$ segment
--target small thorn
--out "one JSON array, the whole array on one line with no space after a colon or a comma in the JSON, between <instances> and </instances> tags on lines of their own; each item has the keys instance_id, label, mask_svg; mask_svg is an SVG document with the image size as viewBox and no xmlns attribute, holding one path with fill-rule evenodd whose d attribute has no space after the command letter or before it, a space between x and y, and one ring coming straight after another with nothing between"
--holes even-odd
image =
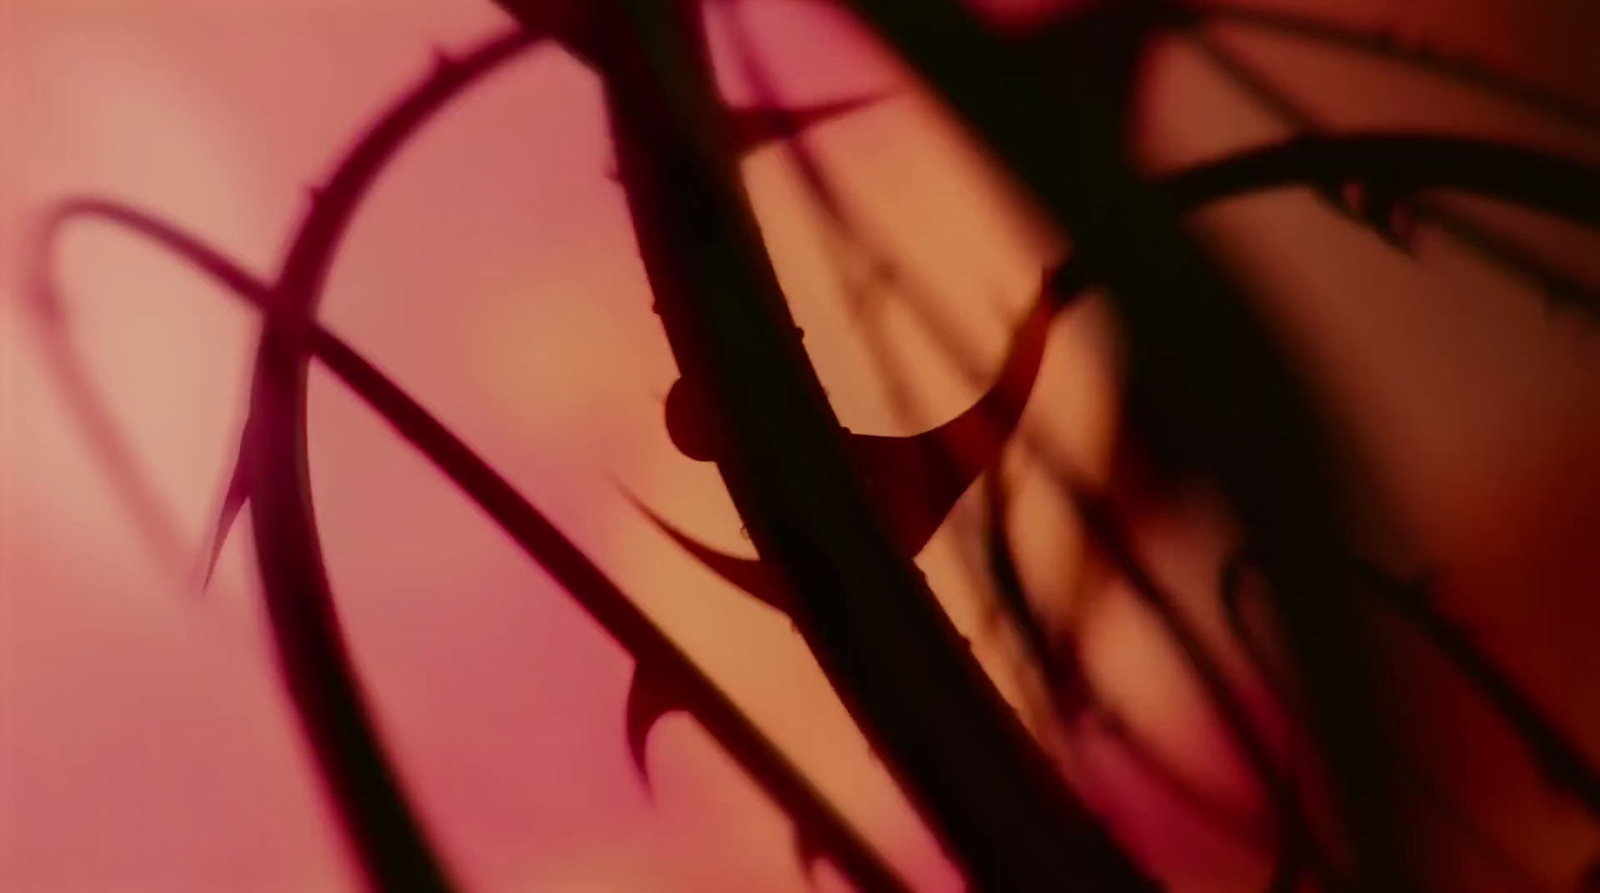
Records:
<instances>
[{"instance_id":1,"label":"small thorn","mask_svg":"<svg viewBox=\"0 0 1600 893\"><path fill-rule=\"evenodd\" d=\"M1349 180L1340 185L1335 200L1343 214L1372 229L1387 243L1407 254L1414 253L1417 228L1416 209L1406 200L1402 191L1384 183Z\"/></svg>"},{"instance_id":2,"label":"small thorn","mask_svg":"<svg viewBox=\"0 0 1600 893\"><path fill-rule=\"evenodd\" d=\"M636 666L627 696L625 708L625 734L630 757L647 796L653 796L653 789L649 775L646 754L649 733L655 724L666 714L682 708L677 699L662 684L658 676L651 674L642 664Z\"/></svg>"},{"instance_id":3,"label":"small thorn","mask_svg":"<svg viewBox=\"0 0 1600 893\"><path fill-rule=\"evenodd\" d=\"M725 581L773 609L793 618L794 614L792 598L778 575L771 573L760 559L743 558L715 550L692 538L667 522L630 493L624 492L624 496L662 532L710 571Z\"/></svg>"},{"instance_id":4,"label":"small thorn","mask_svg":"<svg viewBox=\"0 0 1600 893\"><path fill-rule=\"evenodd\" d=\"M228 535L249 496L249 478L247 469L249 436L249 426L247 422L229 481L226 487L218 517L213 530L209 552L203 572L201 587L202 592L208 589Z\"/></svg>"},{"instance_id":5,"label":"small thorn","mask_svg":"<svg viewBox=\"0 0 1600 893\"><path fill-rule=\"evenodd\" d=\"M796 856L804 873L809 881L814 884L816 879L815 874L816 865L825 858L825 853L814 837L803 829L797 827L794 836L794 841Z\"/></svg>"},{"instance_id":6,"label":"small thorn","mask_svg":"<svg viewBox=\"0 0 1600 893\"><path fill-rule=\"evenodd\" d=\"M435 46L432 50L432 57L433 67L436 73L442 73L451 69L457 64L455 59L446 49L441 46Z\"/></svg>"}]
</instances>

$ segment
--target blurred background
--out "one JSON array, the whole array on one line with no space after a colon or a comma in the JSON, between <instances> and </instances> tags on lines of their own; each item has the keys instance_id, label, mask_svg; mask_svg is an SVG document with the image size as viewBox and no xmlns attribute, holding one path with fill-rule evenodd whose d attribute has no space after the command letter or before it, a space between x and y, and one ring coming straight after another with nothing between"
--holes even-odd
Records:
<instances>
[{"instance_id":1,"label":"blurred background","mask_svg":"<svg viewBox=\"0 0 1600 893\"><path fill-rule=\"evenodd\" d=\"M0 888L27 893L335 892L357 888L274 671L245 516L204 592L198 574L239 437L257 322L254 313L160 250L101 222L75 224L50 253L87 391L69 385L26 300L41 215L67 196L107 196L156 212L268 277L319 180L383 105L429 72L436 47L459 52L510 26L489 2L469 0L0 0ZM920 890L956 891L960 882L866 747L788 622L698 567L628 504L629 491L692 535L729 552L751 553L714 469L675 453L662 426L662 401L676 374L654 315L612 163L596 78L556 48L529 51L456 102L403 151L364 204L334 266L321 318L450 425L591 554L704 667ZM796 862L787 821L689 718L669 716L650 740L653 799L637 783L621 731L631 659L374 413L314 365L310 417L311 488L339 611L387 740L434 834L471 891L847 890L826 864L809 880ZM1195 216L1197 231L1235 267L1341 422L1365 502L1381 508L1383 557L1437 582L1439 603L1592 755L1600 742L1600 336L1593 316L1551 307L1538 287L1427 226L1409 257L1299 189L1222 203ZM748 0L740 15L783 96L798 103L871 96L876 101L804 134L857 215L918 287L846 287L858 277L779 145L751 154L744 166L773 258L837 414L855 432L913 433L953 416L987 386L1014 327L1064 245L897 61L841 10L809 0ZM1175 771L1229 810L1263 808L1161 628L1115 579L1095 575L1079 528L1040 456L1107 480L1119 448L1115 322L1097 298L1058 318L1020 444L1007 457L1021 572L1041 611L1077 624L1091 679ZM1299 127L1484 135L1600 163L1600 132L1368 55L1227 16L1152 46L1132 136L1143 165L1161 171L1288 135ZM1600 831L1535 772L1519 744L1444 663L1397 627L1395 688L1415 707L1414 763L1445 801L1433 866L1449 889L1570 889L1600 850ZM958 626L1119 836L1177 890L1260 889L1269 855L1241 845L1094 734L1074 735L1036 716L1014 637L997 621L982 569L982 502L970 493L919 560ZM1600 106L1600 6L1581 0L1254 0L1256 5L1429 44ZM1229 532L1205 495L1141 503L1132 524L1141 555L1220 643L1214 586ZM1453 207L1526 243L1545 261L1600 290L1600 240L1517 209L1460 201ZM85 393L104 406L145 491L118 485L84 416ZM722 8L709 15L729 98L749 102ZM985 0L997 23L1021 30L1059 6L1050 0ZM1238 76L1254 70L1282 96L1274 106Z\"/></svg>"}]
</instances>

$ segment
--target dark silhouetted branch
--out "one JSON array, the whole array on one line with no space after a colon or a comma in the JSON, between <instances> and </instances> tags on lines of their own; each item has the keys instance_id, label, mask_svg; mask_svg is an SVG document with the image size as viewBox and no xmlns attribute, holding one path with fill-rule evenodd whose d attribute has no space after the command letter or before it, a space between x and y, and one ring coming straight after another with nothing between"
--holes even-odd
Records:
<instances>
[{"instance_id":1,"label":"dark silhouetted branch","mask_svg":"<svg viewBox=\"0 0 1600 893\"><path fill-rule=\"evenodd\" d=\"M1391 194L1389 204L1353 202L1348 191L1319 188L1317 195L1342 214L1375 230L1383 239L1408 254L1412 248L1410 235L1401 224L1409 216L1415 216L1415 223L1428 223L1501 269L1536 286L1553 306L1571 306L1583 309L1591 316L1600 317L1600 293L1588 284L1546 262L1505 235L1462 214L1419 196L1402 197ZM1282 121L1299 132L1313 134L1323 129L1312 114L1269 83L1264 75L1244 63L1200 29L1187 32L1204 54L1228 77ZM1372 190L1358 191L1354 197L1372 196Z\"/></svg>"}]
</instances>

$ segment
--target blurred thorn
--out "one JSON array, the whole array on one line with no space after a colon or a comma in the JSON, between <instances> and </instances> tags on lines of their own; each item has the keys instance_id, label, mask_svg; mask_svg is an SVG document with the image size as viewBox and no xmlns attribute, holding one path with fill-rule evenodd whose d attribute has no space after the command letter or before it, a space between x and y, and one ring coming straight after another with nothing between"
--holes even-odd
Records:
<instances>
[{"instance_id":1,"label":"blurred thorn","mask_svg":"<svg viewBox=\"0 0 1600 893\"><path fill-rule=\"evenodd\" d=\"M213 530L201 584L202 593L208 589L221 553L230 532L249 495L249 478L248 468L251 439L251 423L247 420L230 477L225 490L215 526Z\"/></svg>"},{"instance_id":2,"label":"blurred thorn","mask_svg":"<svg viewBox=\"0 0 1600 893\"><path fill-rule=\"evenodd\" d=\"M647 765L646 750L649 734L654 725L668 713L685 709L673 691L665 684L661 675L652 672L642 663L636 665L627 696L625 708L625 734L630 757L647 797L653 798L653 790Z\"/></svg>"},{"instance_id":3,"label":"blurred thorn","mask_svg":"<svg viewBox=\"0 0 1600 893\"><path fill-rule=\"evenodd\" d=\"M825 858L826 854L815 839L802 828L797 827L794 836L794 843L796 856L802 870L813 887L815 886L815 871L817 864Z\"/></svg>"}]
</instances>

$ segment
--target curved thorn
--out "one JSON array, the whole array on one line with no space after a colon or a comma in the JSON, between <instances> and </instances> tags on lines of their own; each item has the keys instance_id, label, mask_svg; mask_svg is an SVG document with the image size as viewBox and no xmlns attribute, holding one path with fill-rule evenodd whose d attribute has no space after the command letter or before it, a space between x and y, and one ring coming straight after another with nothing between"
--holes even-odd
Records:
<instances>
[{"instance_id":1,"label":"curved thorn","mask_svg":"<svg viewBox=\"0 0 1600 893\"><path fill-rule=\"evenodd\" d=\"M250 481L247 472L251 458L246 454L252 439L247 424L242 435L234 463L224 492L220 509L212 533L202 579L202 590L208 589L226 540L240 512L246 504L250 490Z\"/></svg>"},{"instance_id":2,"label":"curved thorn","mask_svg":"<svg viewBox=\"0 0 1600 893\"><path fill-rule=\"evenodd\" d=\"M1040 371L1056 301L1043 292L1015 333L1007 357L994 383L972 406L946 423L920 434L904 437L851 434L848 443L892 536L910 556L919 554L959 500L983 472L994 465L1016 429Z\"/></svg>"},{"instance_id":3,"label":"curved thorn","mask_svg":"<svg viewBox=\"0 0 1600 893\"><path fill-rule=\"evenodd\" d=\"M1018 425L1040 370L1054 312L1080 290L1063 291L1054 285L1071 281L1076 274L1064 269L1048 273L1034 306L1014 334L1004 363L991 387L967 409L944 424L912 436L887 436L847 433L847 447L868 485L870 498L882 516L891 535L907 555L918 555L963 495L983 472L994 464ZM707 411L683 376L670 389L665 405L668 432L679 451L690 458L708 462L717 456ZM754 562L722 555L688 539L641 506L657 525L725 579L768 601L773 587L757 578L771 576L754 569Z\"/></svg>"},{"instance_id":4,"label":"curved thorn","mask_svg":"<svg viewBox=\"0 0 1600 893\"><path fill-rule=\"evenodd\" d=\"M1015 335L1005 363L992 387L968 409L945 424L920 434L900 437L848 433L846 443L868 484L870 496L899 546L910 556L919 554L960 498L983 471L992 466L1015 429L1040 370L1053 311L1060 302L1053 290L1042 293ZM792 601L777 578L757 560L741 558L716 551L687 536L630 495L629 499L662 531L718 576L780 611L792 615ZM672 417L672 408L687 398L672 399L685 388L681 377L668 394L669 430L694 459L704 452L689 445L684 427L705 422L681 419L689 410L681 409Z\"/></svg>"},{"instance_id":5,"label":"curved thorn","mask_svg":"<svg viewBox=\"0 0 1600 893\"><path fill-rule=\"evenodd\" d=\"M433 68L425 78L384 111L337 164L333 172L320 189L312 190L318 198L300 225L282 265L277 284L280 291L291 297L281 310L288 319L307 315L320 297L330 262L363 198L387 164L420 127L457 95L512 59L541 42L544 33L514 27L486 41L447 66Z\"/></svg>"},{"instance_id":6,"label":"curved thorn","mask_svg":"<svg viewBox=\"0 0 1600 893\"><path fill-rule=\"evenodd\" d=\"M685 710L682 701L658 673L651 672L645 664L637 663L628 690L625 706L625 735L630 758L647 796L654 796L647 761L647 746L649 733L656 723L668 713Z\"/></svg>"},{"instance_id":7,"label":"curved thorn","mask_svg":"<svg viewBox=\"0 0 1600 893\"><path fill-rule=\"evenodd\" d=\"M862 890L871 893L906 893L909 889L777 748L701 670L578 547L475 452L379 370L334 335L319 329L314 334L312 346L325 365L428 459L522 548L523 552L548 572L601 627L636 659L661 677L672 675L671 688L690 713L796 823L810 827L818 840L825 841L835 863Z\"/></svg>"},{"instance_id":8,"label":"curved thorn","mask_svg":"<svg viewBox=\"0 0 1600 893\"><path fill-rule=\"evenodd\" d=\"M178 522L148 480L87 373L85 365L72 346L67 329L68 315L53 278L53 249L66 226L79 219L97 219L125 228L180 258L229 290L263 299L269 288L236 262L176 226L119 202L92 198L76 198L59 201L45 212L36 234L28 302L40 326L54 374L90 440L120 499L132 512L153 553L165 559L174 568L189 564Z\"/></svg>"},{"instance_id":9,"label":"curved thorn","mask_svg":"<svg viewBox=\"0 0 1600 893\"><path fill-rule=\"evenodd\" d=\"M793 619L793 602L779 576L771 572L761 560L731 555L712 548L691 537L667 521L630 493L624 490L624 496L658 529L692 557L721 579L755 598L780 613Z\"/></svg>"}]
</instances>

